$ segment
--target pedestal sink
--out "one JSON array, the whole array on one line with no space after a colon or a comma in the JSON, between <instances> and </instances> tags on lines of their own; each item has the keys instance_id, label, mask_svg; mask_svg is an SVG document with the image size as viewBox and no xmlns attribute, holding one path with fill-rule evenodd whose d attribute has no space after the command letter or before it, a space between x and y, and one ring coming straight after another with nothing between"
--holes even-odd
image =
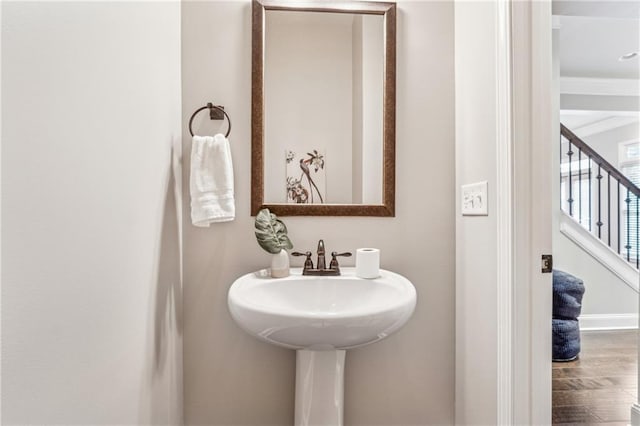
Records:
<instances>
[{"instance_id":1,"label":"pedestal sink","mask_svg":"<svg viewBox=\"0 0 640 426\"><path fill-rule=\"evenodd\" d=\"M345 350L373 343L383 339L403 326L413 313L416 302L416 291L411 282L401 275L385 270L380 271L380 277L373 279L362 279L355 276L355 268L342 268L342 275L329 277L303 276L300 268L292 268L290 277L275 279L269 277L266 270L244 275L233 283L228 294L228 303L231 315L238 325L251 335L263 341L297 351L296 374L295 419L296 426L324 425L341 426L343 422L343 386Z\"/></svg>"}]
</instances>

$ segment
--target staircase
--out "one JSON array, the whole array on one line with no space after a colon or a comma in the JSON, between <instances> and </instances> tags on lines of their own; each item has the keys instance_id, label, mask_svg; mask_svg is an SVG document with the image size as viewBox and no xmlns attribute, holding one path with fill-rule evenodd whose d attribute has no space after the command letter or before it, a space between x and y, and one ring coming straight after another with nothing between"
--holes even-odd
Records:
<instances>
[{"instance_id":1,"label":"staircase","mask_svg":"<svg viewBox=\"0 0 640 426\"><path fill-rule=\"evenodd\" d=\"M560 220L560 231L636 291L639 291L639 275L638 271L640 264L639 248L640 238L640 190L637 185L566 127L561 124L560 163L560 182L561 208L565 214Z\"/></svg>"}]
</instances>

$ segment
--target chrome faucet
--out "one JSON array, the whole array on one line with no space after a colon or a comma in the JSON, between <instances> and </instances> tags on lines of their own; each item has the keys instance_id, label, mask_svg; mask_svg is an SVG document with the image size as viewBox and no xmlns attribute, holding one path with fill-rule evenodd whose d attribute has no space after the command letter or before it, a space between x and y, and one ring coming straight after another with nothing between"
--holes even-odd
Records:
<instances>
[{"instance_id":1,"label":"chrome faucet","mask_svg":"<svg viewBox=\"0 0 640 426\"><path fill-rule=\"evenodd\" d=\"M339 256L349 257L353 254L349 252L339 253L335 252L331 252L332 258L328 269L326 266L324 241L322 239L318 241L317 254L317 261L316 268L313 267L313 263L311 259L312 253L309 251L303 253L301 252L296 252L290 253L294 256L306 256L303 269L303 275L335 276L340 275L340 270L337 258Z\"/></svg>"}]
</instances>

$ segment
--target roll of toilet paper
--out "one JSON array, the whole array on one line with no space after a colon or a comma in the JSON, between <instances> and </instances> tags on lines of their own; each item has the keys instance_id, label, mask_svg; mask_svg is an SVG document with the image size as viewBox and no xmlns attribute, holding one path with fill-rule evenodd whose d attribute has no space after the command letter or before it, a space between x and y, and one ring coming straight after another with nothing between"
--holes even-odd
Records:
<instances>
[{"instance_id":1,"label":"roll of toilet paper","mask_svg":"<svg viewBox=\"0 0 640 426\"><path fill-rule=\"evenodd\" d=\"M380 250L373 248L359 248L356 252L356 273L357 277L368 279L380 277L379 265L380 261Z\"/></svg>"}]
</instances>

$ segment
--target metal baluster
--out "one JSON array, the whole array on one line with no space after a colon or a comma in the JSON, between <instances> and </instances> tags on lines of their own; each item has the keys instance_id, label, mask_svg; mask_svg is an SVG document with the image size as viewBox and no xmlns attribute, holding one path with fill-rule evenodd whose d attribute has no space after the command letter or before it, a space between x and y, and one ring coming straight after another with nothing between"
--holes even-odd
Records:
<instances>
[{"instance_id":1,"label":"metal baluster","mask_svg":"<svg viewBox=\"0 0 640 426\"><path fill-rule=\"evenodd\" d=\"M631 199L630 198L629 189L627 189L627 194L625 199L627 215L626 213L626 243L625 247L627 251L627 261L631 260L630 259L630 251L631 247L630 242L630 228L629 224L630 212L630 203Z\"/></svg>"},{"instance_id":2,"label":"metal baluster","mask_svg":"<svg viewBox=\"0 0 640 426\"><path fill-rule=\"evenodd\" d=\"M611 176L609 172L606 173L608 174L607 181L607 226L608 224L607 230L608 246L611 247L611 223L610 218L611 214L610 191L610 178Z\"/></svg>"},{"instance_id":3,"label":"metal baluster","mask_svg":"<svg viewBox=\"0 0 640 426\"><path fill-rule=\"evenodd\" d=\"M601 227L603 224L601 216L601 179L602 181L601 167L599 163L598 166L598 174L596 177L598 180L598 202L597 200L598 206L598 221L596 224L598 227L598 238L601 239Z\"/></svg>"},{"instance_id":4,"label":"metal baluster","mask_svg":"<svg viewBox=\"0 0 640 426\"><path fill-rule=\"evenodd\" d=\"M617 253L620 254L620 246L621 234L620 217L622 212L620 208L620 182L618 179L617 190Z\"/></svg>"},{"instance_id":5,"label":"metal baluster","mask_svg":"<svg viewBox=\"0 0 640 426\"><path fill-rule=\"evenodd\" d=\"M583 171L581 165L581 156L582 150L583 149L579 148L578 157L579 177L578 181L579 189L578 205L579 211L579 223L582 224L582 202L583 204L581 187L582 177Z\"/></svg>"},{"instance_id":6,"label":"metal baluster","mask_svg":"<svg viewBox=\"0 0 640 426\"><path fill-rule=\"evenodd\" d=\"M573 216L573 200L574 202L572 195L572 172L571 161L573 153L571 141L569 139L569 149L567 153L569 161L569 178L568 182L569 196L568 200L567 200L569 204L569 214L572 218Z\"/></svg>"},{"instance_id":7,"label":"metal baluster","mask_svg":"<svg viewBox=\"0 0 640 426\"><path fill-rule=\"evenodd\" d=\"M561 197L561 204L560 206L562 210L564 210L563 205L564 201L562 198L562 180L563 182L562 170L561 165L562 167L562 158L564 154L562 146L564 136L563 138L562 133L560 136L560 142L559 146L560 152L560 172L559 170L560 175L559 184L560 188L559 189L559 193Z\"/></svg>"},{"instance_id":8,"label":"metal baluster","mask_svg":"<svg viewBox=\"0 0 640 426\"><path fill-rule=\"evenodd\" d=\"M589 157L589 231L591 231L592 229L591 221L592 223L593 221L591 217L591 168L593 167L593 163L591 161L591 157Z\"/></svg>"}]
</instances>

